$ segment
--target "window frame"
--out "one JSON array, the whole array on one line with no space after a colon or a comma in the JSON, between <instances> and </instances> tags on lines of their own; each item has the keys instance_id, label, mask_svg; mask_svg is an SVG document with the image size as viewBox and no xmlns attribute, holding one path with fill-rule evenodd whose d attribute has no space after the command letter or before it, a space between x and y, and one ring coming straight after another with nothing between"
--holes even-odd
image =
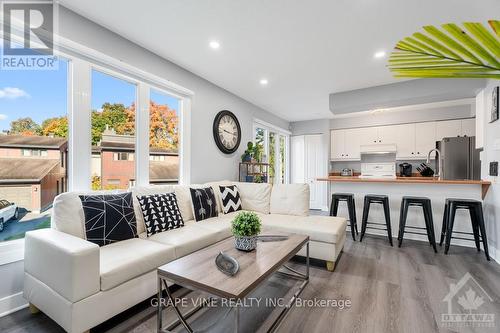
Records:
<instances>
[{"instance_id":1,"label":"window frame","mask_svg":"<svg viewBox=\"0 0 500 333\"><path fill-rule=\"evenodd\" d=\"M54 54L68 62L67 71L67 86L68 150L66 167L68 171L67 182L67 191L91 191L91 165L92 161L91 140L91 74L93 68L107 74L133 82L138 82L136 93L136 147L134 159L136 166L136 186L149 186L149 135L141 135L141 133L149 133L149 101L151 89L163 92L179 99L179 184L189 184L191 177L191 108L194 92L189 89L118 59L60 36L55 36L54 49ZM24 238L15 240L0 242L0 266L24 259ZM11 40L21 42L24 38L13 36ZM0 32L0 39L4 38L3 32Z\"/></svg>"}]
</instances>

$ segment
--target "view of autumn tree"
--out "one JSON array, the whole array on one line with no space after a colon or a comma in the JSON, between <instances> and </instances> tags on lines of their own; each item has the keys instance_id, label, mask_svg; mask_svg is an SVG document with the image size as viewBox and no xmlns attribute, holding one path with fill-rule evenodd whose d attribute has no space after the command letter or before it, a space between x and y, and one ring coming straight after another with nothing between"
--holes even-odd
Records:
<instances>
[{"instance_id":1,"label":"view of autumn tree","mask_svg":"<svg viewBox=\"0 0 500 333\"><path fill-rule=\"evenodd\" d=\"M96 145L100 142L102 135L107 125L115 130L117 134L124 135L135 135L135 103L128 107L118 103L113 104L109 103L105 103L100 110L93 110L91 115L92 130L91 134L92 138L92 145ZM173 151L177 151L179 142L178 129L178 117L175 110L171 109L167 105L157 104L150 100L150 147L155 148L161 148ZM45 119L40 125L30 118L20 118L11 122L9 134L32 136L40 135L47 136L68 137L68 120L66 116Z\"/></svg>"}]
</instances>

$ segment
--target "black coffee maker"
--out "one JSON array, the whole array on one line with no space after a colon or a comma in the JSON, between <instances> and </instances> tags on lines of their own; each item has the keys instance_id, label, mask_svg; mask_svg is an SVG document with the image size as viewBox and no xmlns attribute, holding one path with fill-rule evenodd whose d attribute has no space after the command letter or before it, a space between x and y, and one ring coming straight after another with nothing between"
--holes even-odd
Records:
<instances>
[{"instance_id":1,"label":"black coffee maker","mask_svg":"<svg viewBox=\"0 0 500 333\"><path fill-rule=\"evenodd\" d=\"M401 177L411 177L412 175L412 165L409 163L405 163L407 162L399 164L400 172L399 172Z\"/></svg>"}]
</instances>

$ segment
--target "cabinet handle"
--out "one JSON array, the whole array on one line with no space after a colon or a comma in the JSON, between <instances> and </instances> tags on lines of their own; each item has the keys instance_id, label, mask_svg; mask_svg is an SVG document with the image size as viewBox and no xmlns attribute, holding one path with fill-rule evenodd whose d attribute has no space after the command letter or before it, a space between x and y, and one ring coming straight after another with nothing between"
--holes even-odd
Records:
<instances>
[{"instance_id":1,"label":"cabinet handle","mask_svg":"<svg viewBox=\"0 0 500 333\"><path fill-rule=\"evenodd\" d=\"M381 141L382 140L379 140L379 144Z\"/></svg>"},{"instance_id":2,"label":"cabinet handle","mask_svg":"<svg viewBox=\"0 0 500 333\"><path fill-rule=\"evenodd\" d=\"M414 153L415 152L410 153L413 155Z\"/></svg>"},{"instance_id":3,"label":"cabinet handle","mask_svg":"<svg viewBox=\"0 0 500 333\"><path fill-rule=\"evenodd\" d=\"M378 141L375 140L372 142L376 143Z\"/></svg>"}]
</instances>

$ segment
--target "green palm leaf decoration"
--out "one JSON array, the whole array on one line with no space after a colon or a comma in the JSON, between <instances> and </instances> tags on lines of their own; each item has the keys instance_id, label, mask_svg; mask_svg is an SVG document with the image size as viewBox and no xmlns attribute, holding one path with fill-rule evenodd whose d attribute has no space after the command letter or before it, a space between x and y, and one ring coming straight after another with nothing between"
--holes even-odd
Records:
<instances>
[{"instance_id":1,"label":"green palm leaf decoration","mask_svg":"<svg viewBox=\"0 0 500 333\"><path fill-rule=\"evenodd\" d=\"M389 59L389 68L393 73L395 77L420 78L493 78L500 79L500 20L489 20L489 25L492 31L480 23L467 22L463 24L464 29L452 23L442 25L440 29L433 26L423 26L424 32L418 32L398 42Z\"/></svg>"}]
</instances>

